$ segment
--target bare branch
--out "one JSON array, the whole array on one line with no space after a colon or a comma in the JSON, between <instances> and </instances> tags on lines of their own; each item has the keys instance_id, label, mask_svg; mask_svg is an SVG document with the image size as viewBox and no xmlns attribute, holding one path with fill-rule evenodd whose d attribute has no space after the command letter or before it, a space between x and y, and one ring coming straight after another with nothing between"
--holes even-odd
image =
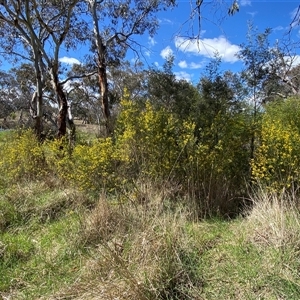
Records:
<instances>
[{"instance_id":1,"label":"bare branch","mask_svg":"<svg viewBox=\"0 0 300 300\"><path fill-rule=\"evenodd\" d=\"M62 85L63 85L69 81L75 79L77 79L86 78L94 75L97 74L98 71L93 71L93 72L85 74L79 75L77 75L71 76L64 80L59 83Z\"/></svg>"}]
</instances>

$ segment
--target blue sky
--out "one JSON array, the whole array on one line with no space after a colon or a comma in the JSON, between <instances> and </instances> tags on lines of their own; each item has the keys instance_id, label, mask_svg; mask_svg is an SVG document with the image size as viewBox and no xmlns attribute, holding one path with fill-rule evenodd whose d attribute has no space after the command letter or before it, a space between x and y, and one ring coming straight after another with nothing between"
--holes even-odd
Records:
<instances>
[{"instance_id":1,"label":"blue sky","mask_svg":"<svg viewBox=\"0 0 300 300\"><path fill-rule=\"evenodd\" d=\"M282 39L286 34L298 8L300 1L294 0L238 0L240 11L234 15L229 17L227 14L228 7L233 0L204 0L200 10L203 17L200 30L196 21L194 24L188 21L191 10L191 2L195 3L197 0L177 0L178 5L174 9L160 12L158 16L160 24L160 27L157 33L153 38L148 35L141 36L137 36L136 40L143 46L140 58L143 62L146 68L150 66L155 66L161 68L168 54L173 54L175 58L174 72L178 78L182 78L194 83L197 83L207 64L214 55L217 50L223 60L222 68L225 70L240 71L243 66L242 62L238 60L235 54L240 50L240 45L246 42L246 37L249 20L261 33L268 27L273 29L270 39L271 43ZM86 50L85 46L81 46L74 52L68 52L62 51L60 61L70 65L82 61ZM292 33L292 38L296 41L300 40L300 26L294 26ZM191 42L186 39L187 31L191 35L192 28L195 35L199 33L199 40ZM132 61L136 59L132 53L128 53L127 59ZM222 6L215 6L219 2L223 2ZM300 54L300 46L297 52ZM224 16L225 18L221 23L221 20Z\"/></svg>"},{"instance_id":2,"label":"blue sky","mask_svg":"<svg viewBox=\"0 0 300 300\"><path fill-rule=\"evenodd\" d=\"M270 39L271 43L282 39L286 34L298 8L299 1L291 1L283 0L279 1L257 0L239 0L240 11L233 16L227 17L220 23L220 19L227 15L227 9L223 6L217 9L205 0L202 8L204 19L201 25L201 33L199 43L187 41L185 37L187 30L192 28L190 22L183 26L184 22L188 20L191 9L190 0L179 0L176 8L159 14L160 26L157 35L153 38L146 36L139 38L140 43L147 47L143 51L144 61L146 65L161 67L166 56L171 53L175 56L175 61L174 72L178 78L184 78L195 83L199 81L200 74L204 72L204 68L216 51L218 51L223 60L222 68L227 70L238 71L242 68L243 64L239 61L235 55L240 48L241 44L246 42L246 36L248 28L248 22L252 21L253 25L258 28L259 32L263 32L268 27L273 29ZM292 33L292 37L295 41L300 40L300 28L294 26ZM194 25L194 35L199 32L197 22ZM231 2L232 1L228 1L228 6Z\"/></svg>"}]
</instances>

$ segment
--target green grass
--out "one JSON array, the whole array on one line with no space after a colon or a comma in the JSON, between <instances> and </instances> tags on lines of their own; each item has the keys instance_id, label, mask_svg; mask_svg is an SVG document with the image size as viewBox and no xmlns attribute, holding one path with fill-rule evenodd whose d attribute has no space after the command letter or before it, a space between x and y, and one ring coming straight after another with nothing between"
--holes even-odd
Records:
<instances>
[{"instance_id":1,"label":"green grass","mask_svg":"<svg viewBox=\"0 0 300 300\"><path fill-rule=\"evenodd\" d=\"M189 221L189 212L185 208L158 211L156 203L150 203L148 207L134 205L130 203L119 205L104 195L93 205L88 197L74 190L52 189L40 183L31 183L30 187L20 186L1 195L0 202L9 222L1 227L0 240L0 295L14 299L94 299L113 299L117 297L121 299L300 299L300 280L298 271L300 267L298 237L300 230L297 220L299 216L295 208L265 203L265 211L261 210L261 202L247 217L230 220L213 219L196 222ZM281 215L280 223L273 223L280 220L275 215ZM280 244L279 238L285 242Z\"/></svg>"},{"instance_id":2,"label":"green grass","mask_svg":"<svg viewBox=\"0 0 300 300\"><path fill-rule=\"evenodd\" d=\"M247 215L233 220L214 218L196 221L193 217L195 213L188 202L175 203L168 199L166 191L158 190L150 183L137 183L134 191L125 188L122 195L110 195L103 192L99 195L85 193L67 185L52 174L37 181L25 181L3 186L0 192L0 298L9 299L115 299L146 300L225 299L300 299L300 214L296 205L298 201L295 195L272 195L262 192L253 196L253 207ZM143 197L132 197L139 191ZM0 143L3 136L0 131Z\"/></svg>"}]
</instances>

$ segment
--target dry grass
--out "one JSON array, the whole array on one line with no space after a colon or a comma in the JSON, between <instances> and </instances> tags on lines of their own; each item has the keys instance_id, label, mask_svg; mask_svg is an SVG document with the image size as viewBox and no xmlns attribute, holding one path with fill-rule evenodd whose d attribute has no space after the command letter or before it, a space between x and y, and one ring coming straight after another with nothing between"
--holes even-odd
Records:
<instances>
[{"instance_id":1,"label":"dry grass","mask_svg":"<svg viewBox=\"0 0 300 300\"><path fill-rule=\"evenodd\" d=\"M123 203L110 202L105 195L101 195L97 204L82 220L81 242L91 251L90 256L82 270L80 278L71 287L56 294L55 299L62 297L70 297L74 299L170 299L175 296L179 299L196 299L191 297L199 292L202 283L197 274L187 266L190 253L193 249L191 242L185 235L186 212L179 210L175 212L161 210L161 206L164 200L160 195L165 193L155 193L152 189L150 194L145 195L148 189L144 184L137 189L147 197L147 201L139 202L130 201Z\"/></svg>"},{"instance_id":2,"label":"dry grass","mask_svg":"<svg viewBox=\"0 0 300 300\"><path fill-rule=\"evenodd\" d=\"M253 207L244 221L247 231L248 237L253 243L264 246L271 246L277 248L283 248L291 246L296 248L300 247L300 213L296 206L296 196L284 192L280 195L265 192L261 190L252 197Z\"/></svg>"},{"instance_id":3,"label":"dry grass","mask_svg":"<svg viewBox=\"0 0 300 300\"><path fill-rule=\"evenodd\" d=\"M51 188L46 184L31 183L27 187L16 187L2 196L17 205L17 213L24 212L29 216L22 230L19 224L6 228L2 235L3 241L0 245L0 255L7 263L0 271L6 280L0 295L14 299L71 299L80 300L113 299L134 300L245 299L300 299L299 257L300 217L292 196L284 195L278 196L261 193L253 197L254 205L245 217L231 221L216 219L191 221L191 211L180 203L173 203L169 199L173 192L170 186L158 189L158 184L138 180L132 189L117 195L101 194L98 199L90 203L86 196L74 190ZM56 217L42 222L40 217L50 210Z\"/></svg>"}]
</instances>

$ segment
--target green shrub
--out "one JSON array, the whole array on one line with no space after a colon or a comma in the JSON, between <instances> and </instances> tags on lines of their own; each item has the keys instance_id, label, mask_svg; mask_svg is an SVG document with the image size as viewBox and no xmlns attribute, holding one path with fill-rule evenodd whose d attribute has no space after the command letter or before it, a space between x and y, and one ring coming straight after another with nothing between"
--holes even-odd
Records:
<instances>
[{"instance_id":1,"label":"green shrub","mask_svg":"<svg viewBox=\"0 0 300 300\"><path fill-rule=\"evenodd\" d=\"M262 184L275 191L278 191L292 187L297 183L300 173L300 124L299 120L300 114L300 104L298 99L289 99L283 102L272 103L267 107L263 118L260 143L256 150L255 156L251 163L253 180Z\"/></svg>"},{"instance_id":2,"label":"green shrub","mask_svg":"<svg viewBox=\"0 0 300 300\"><path fill-rule=\"evenodd\" d=\"M192 196L192 200L196 200L199 210L216 210L223 206L226 211L229 204L235 205L233 200L229 203L228 199L241 196L245 191L246 181L250 174L249 170L250 150L249 144L250 138L250 127L245 117L241 114L235 114L226 116L218 115L216 120L205 131L200 133L201 137L197 138L195 123L187 118L183 120L163 108L156 108L147 101L144 108L137 103L125 99L121 103L121 111L117 123L115 139L117 144L129 154L130 168L128 172L131 178L147 178L163 184L170 182L177 184L182 194Z\"/></svg>"},{"instance_id":3,"label":"green shrub","mask_svg":"<svg viewBox=\"0 0 300 300\"><path fill-rule=\"evenodd\" d=\"M190 145L194 146L194 132L195 126L193 122L185 121L181 121L174 115L168 112L163 108L155 110L150 102L146 102L144 109L140 108L138 104L128 100L123 100L121 103L122 110L117 121L116 136L116 142L119 148L123 149L128 153L132 169L133 174L143 176L154 179L168 179L175 176L182 171L182 166L189 160L187 149Z\"/></svg>"},{"instance_id":4,"label":"green shrub","mask_svg":"<svg viewBox=\"0 0 300 300\"><path fill-rule=\"evenodd\" d=\"M37 138L31 130L25 130L27 131L13 132L7 138L0 146L0 157L1 155L0 166L1 180L3 184L14 183L19 181L39 178L46 174L46 165L43 150Z\"/></svg>"}]
</instances>

